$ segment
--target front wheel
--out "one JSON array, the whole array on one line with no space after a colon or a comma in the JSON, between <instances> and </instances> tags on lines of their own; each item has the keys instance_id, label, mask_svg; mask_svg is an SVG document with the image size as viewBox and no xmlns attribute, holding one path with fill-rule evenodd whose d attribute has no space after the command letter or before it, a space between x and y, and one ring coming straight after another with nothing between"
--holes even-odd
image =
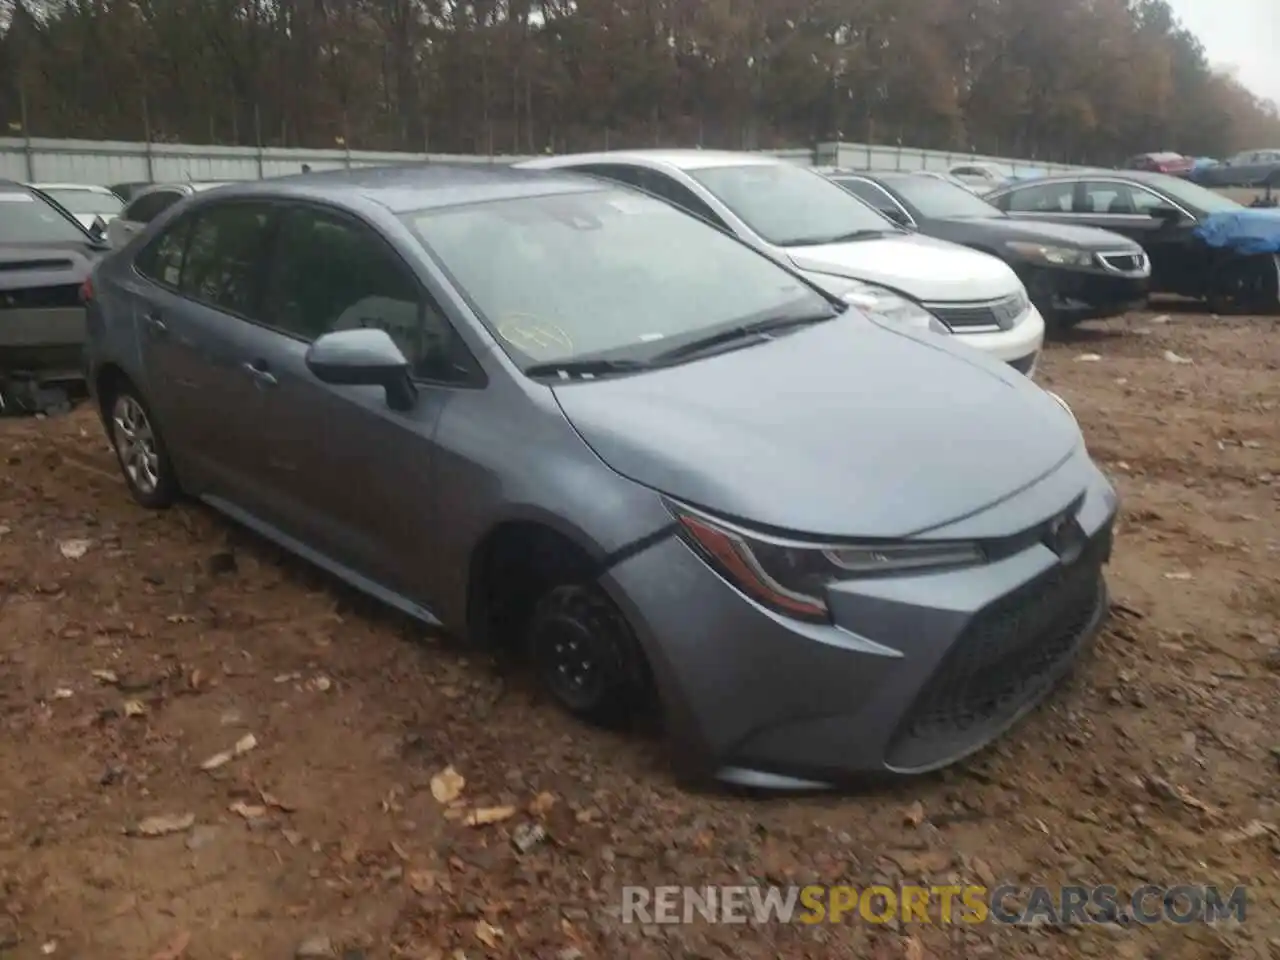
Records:
<instances>
[{"instance_id":1,"label":"front wheel","mask_svg":"<svg viewBox=\"0 0 1280 960\"><path fill-rule=\"evenodd\" d=\"M550 590L538 601L527 627L526 642L532 664L542 684L561 707L581 719L599 725L615 727L633 720L643 706L648 687L643 659L628 623L607 595L593 584L561 585Z\"/></svg>"},{"instance_id":2,"label":"front wheel","mask_svg":"<svg viewBox=\"0 0 1280 960\"><path fill-rule=\"evenodd\" d=\"M131 384L122 384L115 392L111 400L108 418L108 432L124 477L133 497L144 507L158 509L169 506L176 498L178 491L177 479L164 444L149 408Z\"/></svg>"}]
</instances>

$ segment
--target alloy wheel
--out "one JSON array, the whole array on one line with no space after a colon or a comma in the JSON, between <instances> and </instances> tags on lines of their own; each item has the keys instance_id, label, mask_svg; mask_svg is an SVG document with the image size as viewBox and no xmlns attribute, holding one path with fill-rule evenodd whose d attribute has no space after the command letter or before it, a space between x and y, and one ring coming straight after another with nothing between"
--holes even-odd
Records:
<instances>
[{"instance_id":1,"label":"alloy wheel","mask_svg":"<svg viewBox=\"0 0 1280 960\"><path fill-rule=\"evenodd\" d=\"M114 402L112 410L112 435L121 464L131 485L143 495L152 495L157 491L160 481L160 457L155 432L145 409L137 399L128 393L122 393Z\"/></svg>"}]
</instances>

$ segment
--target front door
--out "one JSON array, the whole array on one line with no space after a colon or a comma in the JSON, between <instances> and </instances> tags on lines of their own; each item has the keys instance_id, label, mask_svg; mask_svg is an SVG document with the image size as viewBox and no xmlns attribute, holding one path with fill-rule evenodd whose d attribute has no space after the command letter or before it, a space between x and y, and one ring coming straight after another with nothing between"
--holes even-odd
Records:
<instances>
[{"instance_id":1,"label":"front door","mask_svg":"<svg viewBox=\"0 0 1280 960\"><path fill-rule=\"evenodd\" d=\"M1205 257L1194 236L1195 219L1185 215L1176 220L1154 215L1156 210L1173 206L1166 198L1136 184L1109 180L1105 181L1085 181L1075 196L1076 211L1085 217L1090 225L1121 234L1139 243L1147 251L1152 267L1151 290L1158 292L1177 292L1202 271Z\"/></svg>"},{"instance_id":2,"label":"front door","mask_svg":"<svg viewBox=\"0 0 1280 960\"><path fill-rule=\"evenodd\" d=\"M453 395L452 383L463 375L453 362L461 343L400 256L368 224L334 211L299 204L282 215L261 315L273 343L264 344L260 360L275 379L262 427L265 459L272 483L272 513L282 532L365 578L429 607L422 574L431 547L434 515L434 434L438 418ZM409 411L392 410L381 387L325 385L305 365L306 350L314 339L326 333L360 327L378 327L390 334L414 369L419 389L416 405Z\"/></svg>"}]
</instances>

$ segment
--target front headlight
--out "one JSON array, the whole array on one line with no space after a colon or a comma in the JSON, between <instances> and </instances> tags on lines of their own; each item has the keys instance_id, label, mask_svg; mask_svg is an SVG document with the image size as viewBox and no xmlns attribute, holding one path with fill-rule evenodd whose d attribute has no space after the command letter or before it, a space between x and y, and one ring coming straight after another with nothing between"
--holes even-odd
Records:
<instances>
[{"instance_id":1,"label":"front headlight","mask_svg":"<svg viewBox=\"0 0 1280 960\"><path fill-rule=\"evenodd\" d=\"M918 572L968 566L985 562L985 555L978 544L961 541L823 544L786 540L753 533L668 502L669 508L680 524L681 536L715 569L732 584L762 604L788 616L815 621L830 619L825 596L827 586L840 581L891 573Z\"/></svg>"},{"instance_id":2,"label":"front headlight","mask_svg":"<svg viewBox=\"0 0 1280 960\"><path fill-rule=\"evenodd\" d=\"M948 336L953 332L950 327L920 304L889 289L848 278L821 276L817 282L828 292L864 312L893 324L913 329L924 330Z\"/></svg>"},{"instance_id":3,"label":"front headlight","mask_svg":"<svg viewBox=\"0 0 1280 960\"><path fill-rule=\"evenodd\" d=\"M1074 266L1085 267L1093 264L1093 254L1087 251L1024 241L1014 241L1005 244L1010 250L1028 259L1049 265L1060 266Z\"/></svg>"}]
</instances>

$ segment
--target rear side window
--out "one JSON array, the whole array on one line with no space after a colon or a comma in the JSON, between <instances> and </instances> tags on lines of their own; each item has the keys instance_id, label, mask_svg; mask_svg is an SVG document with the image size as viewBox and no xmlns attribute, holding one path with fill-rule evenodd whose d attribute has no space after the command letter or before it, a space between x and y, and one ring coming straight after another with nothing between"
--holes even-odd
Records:
<instances>
[{"instance_id":1,"label":"rear side window","mask_svg":"<svg viewBox=\"0 0 1280 960\"><path fill-rule=\"evenodd\" d=\"M230 202L204 208L196 214L180 272L180 289L187 296L231 313L253 319L260 293L272 210L267 204Z\"/></svg>"},{"instance_id":2,"label":"rear side window","mask_svg":"<svg viewBox=\"0 0 1280 960\"><path fill-rule=\"evenodd\" d=\"M135 261L135 268L145 277L159 284L175 289L179 287L184 256L192 222L191 217L184 217L165 230L140 251Z\"/></svg>"},{"instance_id":3,"label":"rear side window","mask_svg":"<svg viewBox=\"0 0 1280 960\"><path fill-rule=\"evenodd\" d=\"M139 223L148 223L178 200L181 195L178 191L162 190L138 198L129 205L121 215L123 220Z\"/></svg>"},{"instance_id":4,"label":"rear side window","mask_svg":"<svg viewBox=\"0 0 1280 960\"><path fill-rule=\"evenodd\" d=\"M897 205L882 188L865 180L850 178L836 178L835 182L883 213L892 213L897 209Z\"/></svg>"}]
</instances>

